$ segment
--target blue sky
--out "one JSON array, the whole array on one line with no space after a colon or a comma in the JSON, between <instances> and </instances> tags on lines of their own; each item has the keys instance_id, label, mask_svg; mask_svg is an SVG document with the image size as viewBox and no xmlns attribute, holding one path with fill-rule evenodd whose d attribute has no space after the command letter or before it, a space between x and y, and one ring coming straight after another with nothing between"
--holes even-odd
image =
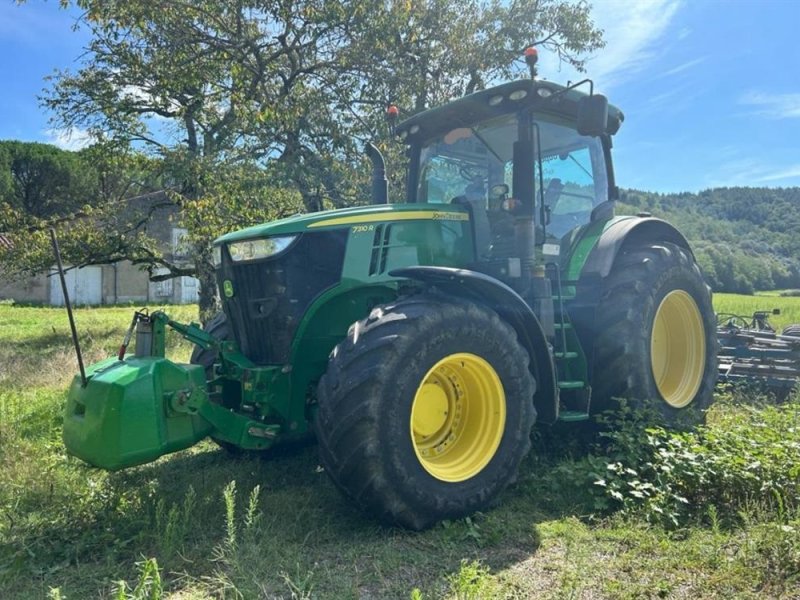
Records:
<instances>
[{"instance_id":1,"label":"blue sky","mask_svg":"<svg viewBox=\"0 0 800 600\"><path fill-rule=\"evenodd\" d=\"M709 187L743 185L783 187L800 185L800 46L796 32L800 17L800 0L594 0L593 17L604 31L607 45L588 62L588 75L596 81L596 87L625 112L627 118L615 141L615 163L619 186L664 192L695 191ZM74 15L58 9L58 3L30 1L20 7L8 0L0 0L0 138L50 142L73 149L86 141L81 132L54 131L37 99L45 85L44 78L58 69L76 68L87 37L86 31L73 32ZM540 54L541 74L554 81L576 80L583 77L558 66L556 56Z\"/></svg>"}]
</instances>

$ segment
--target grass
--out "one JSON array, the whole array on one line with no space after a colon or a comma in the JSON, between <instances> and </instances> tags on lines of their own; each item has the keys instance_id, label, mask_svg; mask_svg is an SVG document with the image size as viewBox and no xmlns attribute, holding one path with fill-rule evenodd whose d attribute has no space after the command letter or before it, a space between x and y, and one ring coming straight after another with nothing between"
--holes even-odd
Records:
<instances>
[{"instance_id":1,"label":"grass","mask_svg":"<svg viewBox=\"0 0 800 600\"><path fill-rule=\"evenodd\" d=\"M787 325L800 322L800 297L785 297L770 295L762 295L750 296L722 293L715 293L713 298L715 310L720 313L731 313L750 318L755 311L771 311L776 308L781 310L780 315L770 315L770 321L777 331L781 331Z\"/></svg>"},{"instance_id":2,"label":"grass","mask_svg":"<svg viewBox=\"0 0 800 600\"><path fill-rule=\"evenodd\" d=\"M491 511L418 533L384 527L352 508L319 469L314 446L290 447L263 455L232 456L208 442L140 467L114 473L99 472L66 455L60 441L60 414L66 388L77 369L63 310L0 305L0 588L3 598L307 598L662 598L666 597L751 598L800 596L800 519L791 505L777 510L771 498L753 494L734 508L701 507L678 528L655 523L638 510L609 509L593 479L593 468L607 459L606 450L585 443L568 429L537 430L534 451L525 461L518 481ZM131 316L130 308L78 309L76 318L87 363L115 352ZM723 432L759 425L762 412L725 399L709 415L710 431ZM739 312L764 307L759 299L716 296ZM786 425L781 448L800 448L800 426ZM190 346L172 335L168 353L178 361L188 358ZM194 318L193 307L171 307L169 312L182 321ZM800 308L796 298L780 298L788 316Z\"/></svg>"}]
</instances>

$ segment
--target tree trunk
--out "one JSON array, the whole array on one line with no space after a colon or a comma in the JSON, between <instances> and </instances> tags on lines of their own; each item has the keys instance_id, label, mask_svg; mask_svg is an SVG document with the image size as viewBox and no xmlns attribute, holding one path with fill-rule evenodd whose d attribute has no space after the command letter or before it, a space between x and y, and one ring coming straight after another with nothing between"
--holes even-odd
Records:
<instances>
[{"instance_id":1,"label":"tree trunk","mask_svg":"<svg viewBox=\"0 0 800 600\"><path fill-rule=\"evenodd\" d=\"M217 314L221 309L221 304L217 288L215 273L212 262L210 248L202 244L195 245L195 265L197 272L196 276L199 281L199 318L204 325Z\"/></svg>"}]
</instances>

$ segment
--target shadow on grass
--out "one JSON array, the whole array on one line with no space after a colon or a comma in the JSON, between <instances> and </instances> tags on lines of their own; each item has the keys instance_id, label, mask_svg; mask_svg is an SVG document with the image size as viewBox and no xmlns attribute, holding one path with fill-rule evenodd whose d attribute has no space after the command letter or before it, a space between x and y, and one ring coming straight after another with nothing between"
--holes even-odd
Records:
<instances>
[{"instance_id":1,"label":"shadow on grass","mask_svg":"<svg viewBox=\"0 0 800 600\"><path fill-rule=\"evenodd\" d=\"M497 572L531 557L540 545L537 523L572 515L585 516L589 508L577 491L580 481L555 484L588 447L582 439L554 429L537 432L533 451L523 464L518 482L505 491L491 510L418 533L382 525L350 504L335 488L318 464L316 446L309 444L287 446L262 454L231 454L209 442L144 466L107 475L84 466L74 459L65 459L65 467L73 472L71 493L51 505L39 504L40 519L16 530L0 547L0 583L20 595L58 585L68 597L95 596L115 580L135 578L134 562L153 555L164 569L166 589L180 589L188 583L216 593L232 587L247 597L283 595L310 586L323 597L406 597L416 587L438 595L448 575L458 571L462 560L477 561ZM225 489L234 480L236 493L232 515L223 498ZM254 519L247 516L248 497L258 485ZM46 520L53 511L61 511L61 518Z\"/></svg>"}]
</instances>

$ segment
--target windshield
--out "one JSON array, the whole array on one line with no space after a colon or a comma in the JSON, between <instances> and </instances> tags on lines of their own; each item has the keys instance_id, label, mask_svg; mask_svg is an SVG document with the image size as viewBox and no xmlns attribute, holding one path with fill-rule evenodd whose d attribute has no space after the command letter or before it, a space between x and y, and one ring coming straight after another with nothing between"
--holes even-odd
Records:
<instances>
[{"instance_id":1,"label":"windshield","mask_svg":"<svg viewBox=\"0 0 800 600\"><path fill-rule=\"evenodd\" d=\"M482 204L489 211L503 210L509 206L508 200L513 198L513 147L518 138L518 121L516 115L506 115L497 119L469 127L456 128L431 141L422 149L420 159L420 177L417 197L420 202L449 203L460 197ZM541 157L541 180L538 159L534 165L520 165L534 180L536 210L534 214L538 222L543 200L550 221L547 225L548 237L560 237L576 226L587 223L594 207L608 199L608 185L602 145L599 138L579 135L574 128L543 118L535 118L533 136Z\"/></svg>"}]
</instances>

